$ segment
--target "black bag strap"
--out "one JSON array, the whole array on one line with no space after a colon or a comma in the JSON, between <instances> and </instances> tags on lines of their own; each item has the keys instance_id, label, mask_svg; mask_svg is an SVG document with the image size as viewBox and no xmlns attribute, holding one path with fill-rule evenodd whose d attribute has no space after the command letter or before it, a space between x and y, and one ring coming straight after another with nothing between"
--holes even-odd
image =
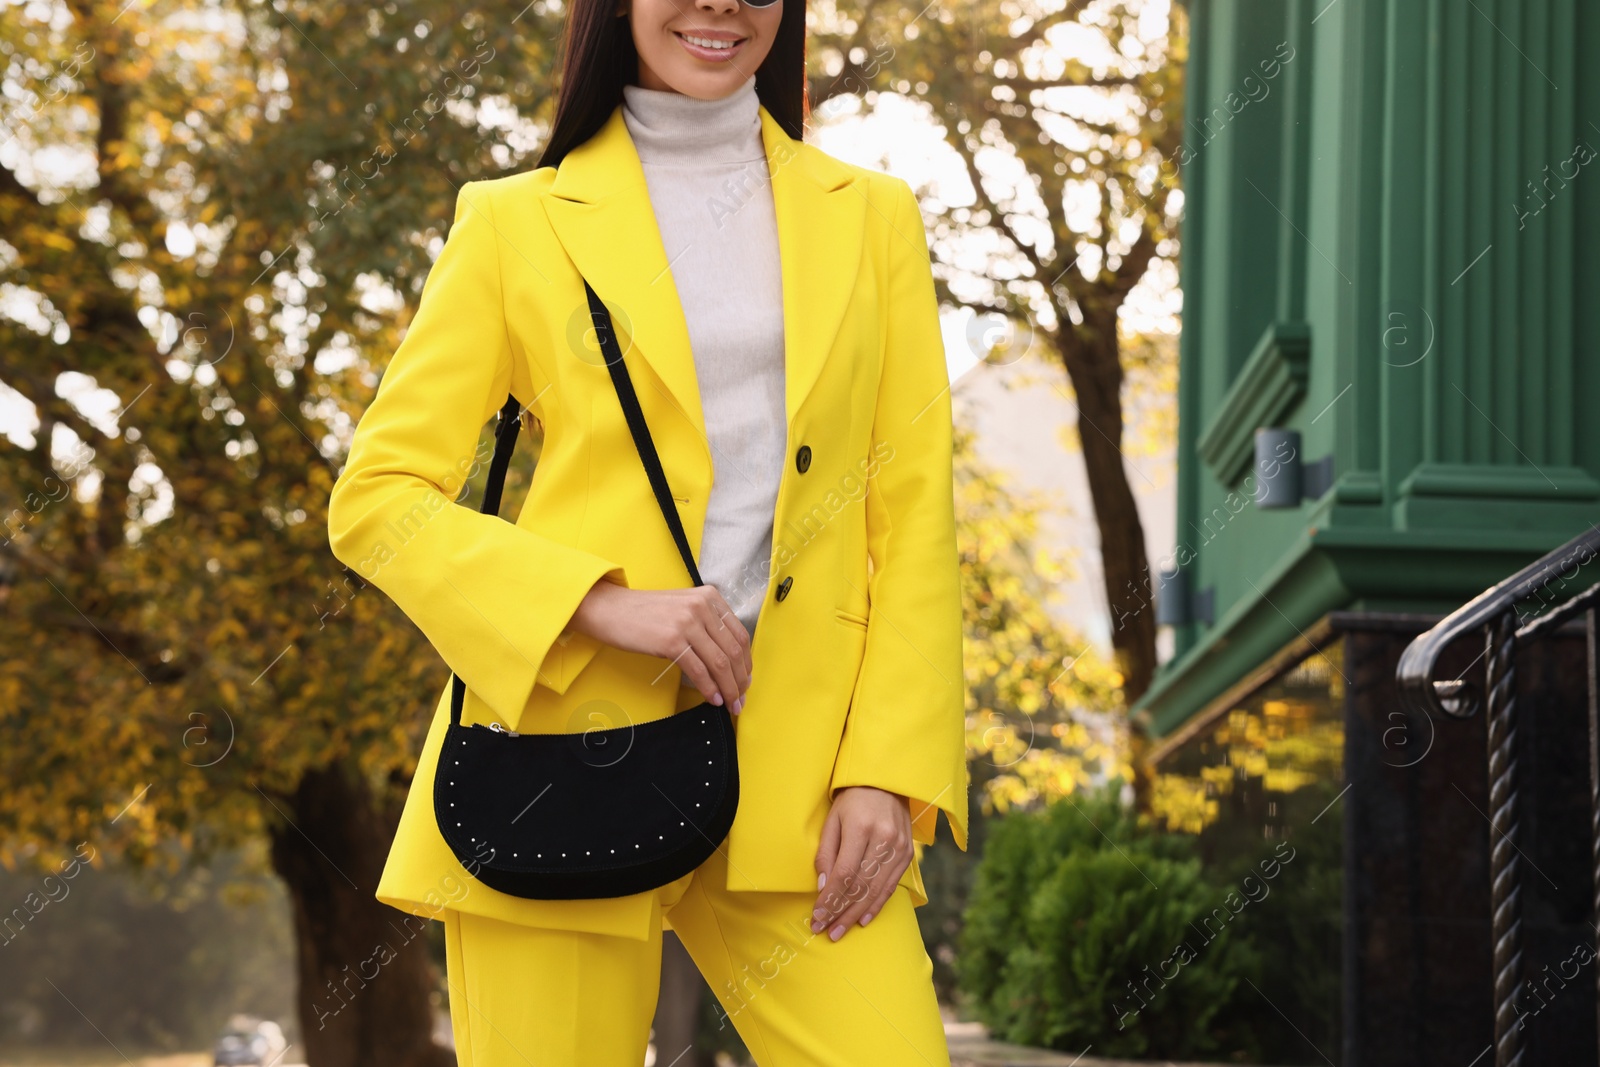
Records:
<instances>
[{"instance_id":1,"label":"black bag strap","mask_svg":"<svg viewBox=\"0 0 1600 1067\"><path fill-rule=\"evenodd\" d=\"M662 466L638 401L606 307L586 280L585 285L592 316L605 360L637 450L644 465L659 506L667 522L694 586L703 584L684 530Z\"/></svg>"},{"instance_id":2,"label":"black bag strap","mask_svg":"<svg viewBox=\"0 0 1600 1067\"><path fill-rule=\"evenodd\" d=\"M694 585L703 584L661 463L635 392L606 307L585 278L584 284L596 333L626 420L654 493ZM496 442L487 477L481 513L498 514L506 477L520 428L521 405L514 397L509 396L499 413L495 434ZM465 695L465 684L459 676L452 676L451 723L459 726Z\"/></svg>"}]
</instances>

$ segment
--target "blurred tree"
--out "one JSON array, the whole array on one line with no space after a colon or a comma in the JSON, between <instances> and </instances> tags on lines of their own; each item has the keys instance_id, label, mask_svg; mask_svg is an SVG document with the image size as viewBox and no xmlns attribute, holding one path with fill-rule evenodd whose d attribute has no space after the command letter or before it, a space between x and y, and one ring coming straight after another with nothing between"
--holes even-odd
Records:
<instances>
[{"instance_id":1,"label":"blurred tree","mask_svg":"<svg viewBox=\"0 0 1600 1067\"><path fill-rule=\"evenodd\" d=\"M1119 315L1131 292L1159 262L1175 260L1185 34L1183 8L1166 0L973 0L960 4L862 0L821 7L812 39L812 104L819 112L841 97L859 96L871 107L880 91L919 100L967 175L967 183L925 196L942 297L959 306L1003 316L1042 342L1065 370L1078 404L1078 432L1099 532L1113 644L1125 702L1131 706L1148 687L1157 665L1154 615L1145 538L1125 467L1125 386L1128 364L1172 353L1138 343L1129 352Z\"/></svg>"},{"instance_id":2,"label":"blurred tree","mask_svg":"<svg viewBox=\"0 0 1600 1067\"><path fill-rule=\"evenodd\" d=\"M1020 491L1000 473L985 468L976 457L972 431L957 426L955 444L957 530L962 572L969 764L975 812L965 853L944 837L919 853L928 900L917 916L933 964L936 988L948 1000L956 991L955 958L965 908L995 814L1031 807L1128 776L1126 721L1116 713L1115 669L1091 643L1053 615L1049 607L1067 573L1067 564L1039 544L1039 522L1049 503L1040 495Z\"/></svg>"},{"instance_id":3,"label":"blurred tree","mask_svg":"<svg viewBox=\"0 0 1600 1067\"><path fill-rule=\"evenodd\" d=\"M1050 614L1049 605L1068 570L1063 560L1039 545L1038 523L1047 503L1038 495L1017 490L1002 474L982 467L975 458L971 431L956 430L957 523L963 582L969 753L975 797L986 813L1024 806L1128 776L1125 723L1106 714L1115 705L1116 673L1089 641Z\"/></svg>"},{"instance_id":4,"label":"blurred tree","mask_svg":"<svg viewBox=\"0 0 1600 1067\"><path fill-rule=\"evenodd\" d=\"M7 739L0 757L0 860L52 865L81 840L136 863L198 862L263 832L292 899L306 1060L315 1067L383 1063L404 1067L452 1061L430 1038L438 984L422 938L406 939L372 896L422 736L446 672L402 614L333 561L326 544L324 505L355 420L400 336L464 182L501 172L528 148L530 122L545 113L555 28L538 6L441 3L138 4L77 0L9 6L0 28L5 138L0 175L0 361L10 440L0 441L0 552L10 578L0 615L0 710ZM376 945L394 952L373 973Z\"/></svg>"}]
</instances>

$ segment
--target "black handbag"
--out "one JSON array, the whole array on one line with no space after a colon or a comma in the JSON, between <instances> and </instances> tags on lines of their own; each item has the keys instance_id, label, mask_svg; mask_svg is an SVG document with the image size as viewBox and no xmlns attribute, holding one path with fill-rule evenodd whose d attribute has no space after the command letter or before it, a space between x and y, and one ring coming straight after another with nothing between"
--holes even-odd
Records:
<instances>
[{"instance_id":1,"label":"black handbag","mask_svg":"<svg viewBox=\"0 0 1600 1067\"><path fill-rule=\"evenodd\" d=\"M457 675L452 682L451 717L435 772L434 809L441 836L475 879L497 891L524 898L565 899L617 897L654 889L696 869L725 840L738 807L739 781L733 722L728 708L706 702L648 722L577 733L516 733L499 725L461 724L465 685ZM603 303L585 280L591 314L618 397L653 490L695 586L703 584ZM499 414L495 445L481 511L497 515L506 472L518 433L520 405L510 397Z\"/></svg>"}]
</instances>

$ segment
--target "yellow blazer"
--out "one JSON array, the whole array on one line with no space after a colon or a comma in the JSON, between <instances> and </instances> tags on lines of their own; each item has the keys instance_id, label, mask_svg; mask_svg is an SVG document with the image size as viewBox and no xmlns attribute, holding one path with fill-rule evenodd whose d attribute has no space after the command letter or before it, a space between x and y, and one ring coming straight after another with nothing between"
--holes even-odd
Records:
<instances>
[{"instance_id":1,"label":"yellow blazer","mask_svg":"<svg viewBox=\"0 0 1600 1067\"><path fill-rule=\"evenodd\" d=\"M416 313L358 427L328 508L332 552L394 600L468 686L463 722L499 722L522 732L573 732L656 719L703 700L668 660L620 651L564 629L589 587L603 575L633 588L684 588L691 583L648 483L592 331L582 281L585 276L609 308L633 380L697 560L713 473L687 330L646 187L645 176L619 106L599 132L552 167L469 183L460 190L452 229L425 283ZM736 724L742 803L725 844L729 889L816 891L815 853L834 789L864 783L912 797L915 841L931 844L941 809L959 847L966 849L968 801L958 560L954 533L950 391L926 236L913 191L902 179L847 164L788 136L763 106L760 116L772 181L782 264L788 454L776 506L771 572L753 643L753 681ZM477 884L441 840L433 809L433 774L448 717L448 684L442 691L376 896L401 910L436 918L444 907L532 925L645 938L653 894L580 901L527 901ZM546 434L536 472L516 522L475 512L476 501L456 502L467 476L486 462L479 431L511 392L533 412ZM919 906L927 901L915 860L902 878Z\"/></svg>"}]
</instances>

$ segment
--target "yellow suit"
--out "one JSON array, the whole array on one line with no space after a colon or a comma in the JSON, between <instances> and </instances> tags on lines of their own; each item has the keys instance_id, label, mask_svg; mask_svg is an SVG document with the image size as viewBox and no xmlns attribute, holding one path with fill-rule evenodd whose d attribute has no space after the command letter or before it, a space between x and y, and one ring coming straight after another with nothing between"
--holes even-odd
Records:
<instances>
[{"instance_id":1,"label":"yellow suit","mask_svg":"<svg viewBox=\"0 0 1600 1067\"><path fill-rule=\"evenodd\" d=\"M656 719L704 699L667 660L622 651L563 630L588 589L603 575L633 588L687 587L689 579L650 489L591 329L582 277L606 302L692 548L698 553L714 466L705 435L690 342L638 158L618 107L598 133L551 167L465 184L457 200L455 222L425 284L416 314L359 426L329 505L333 554L397 602L468 686L463 722L500 722L522 732L568 732ZM771 575L754 639L752 685L736 724L742 803L724 847L728 890L816 891L815 853L834 789L865 783L911 797L916 842L932 843L939 809L964 850L968 807L958 566L954 532L949 388L926 237L912 189L900 179L843 163L787 135L763 106L760 115L772 182L783 274L788 454L776 507ZM410 913L439 919L444 908L527 925L647 939L655 916L652 894L579 901L533 901L500 893L472 880L439 836L432 807L434 770L448 715L448 686L442 691L376 897ZM546 434L536 473L515 523L455 502L469 473L486 460L479 431L510 392L534 412ZM927 901L915 860L901 880L918 906Z\"/></svg>"}]
</instances>

